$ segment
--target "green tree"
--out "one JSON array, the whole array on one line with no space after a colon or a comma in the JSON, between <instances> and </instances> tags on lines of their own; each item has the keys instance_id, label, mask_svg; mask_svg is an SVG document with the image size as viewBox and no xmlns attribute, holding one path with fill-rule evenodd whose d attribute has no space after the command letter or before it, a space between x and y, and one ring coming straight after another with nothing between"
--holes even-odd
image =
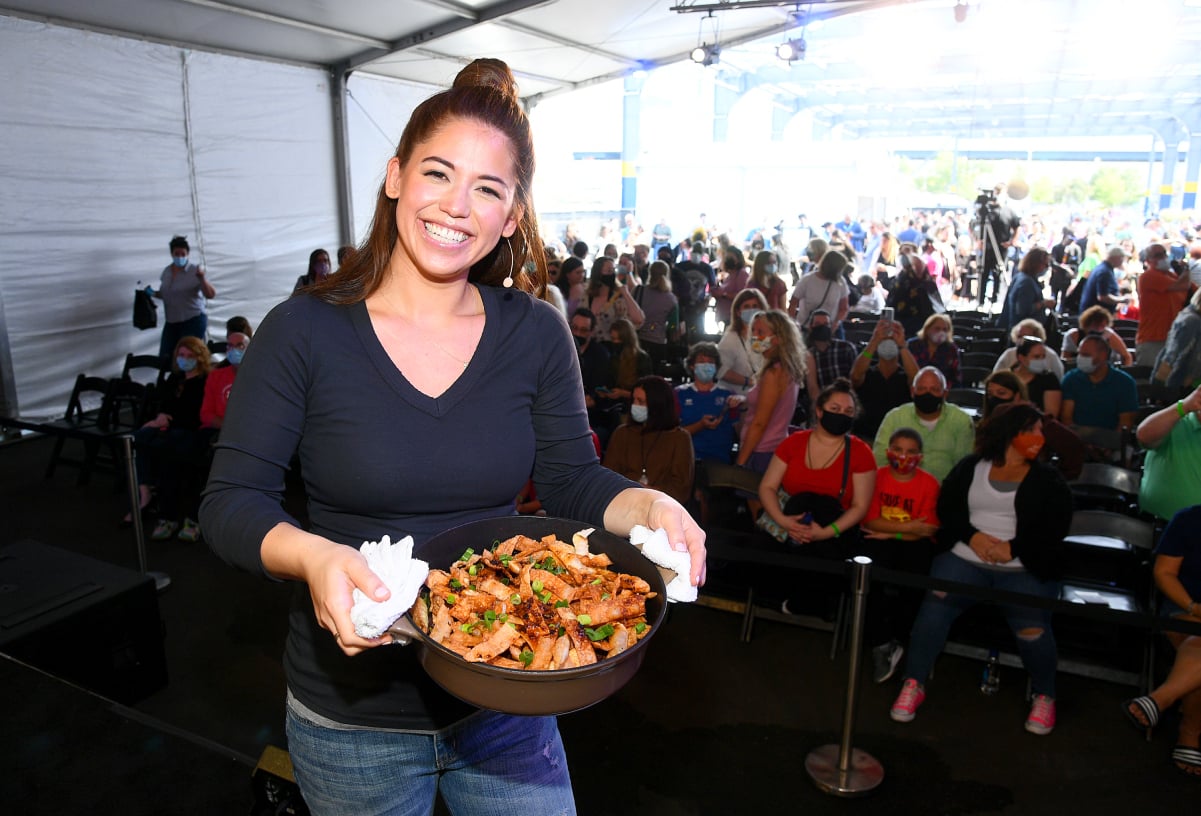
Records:
<instances>
[{"instance_id":1,"label":"green tree","mask_svg":"<svg viewBox=\"0 0 1201 816\"><path fill-rule=\"evenodd\" d=\"M1133 170L1102 166L1094 172L1090 180L1091 198L1105 207L1119 207L1137 204L1142 198L1144 185Z\"/></svg>"}]
</instances>

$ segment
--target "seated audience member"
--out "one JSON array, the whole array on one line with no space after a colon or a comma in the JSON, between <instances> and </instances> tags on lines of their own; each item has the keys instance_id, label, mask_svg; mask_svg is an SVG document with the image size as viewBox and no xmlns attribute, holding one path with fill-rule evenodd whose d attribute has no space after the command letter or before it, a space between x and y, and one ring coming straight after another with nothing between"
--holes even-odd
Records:
<instances>
[{"instance_id":1,"label":"seated audience member","mask_svg":"<svg viewBox=\"0 0 1201 816\"><path fill-rule=\"evenodd\" d=\"M680 415L680 425L691 435L695 459L699 461L716 461L729 464L732 458L735 435L735 419L730 409L735 393L716 384L716 374L722 362L717 346L709 341L693 344L689 351L686 363L693 376L693 381L676 387L675 393Z\"/></svg>"},{"instance_id":2,"label":"seated audience member","mask_svg":"<svg viewBox=\"0 0 1201 816\"><path fill-rule=\"evenodd\" d=\"M1123 705L1125 714L1140 731L1157 726L1164 712L1180 702L1180 721L1171 759L1178 769L1194 777L1201 776L1201 636L1182 632L1164 631L1176 652L1172 667L1163 683L1147 694L1127 701ZM1180 510L1167 526L1156 548L1154 580L1163 598L1160 615L1194 623L1201 623L1201 505Z\"/></svg>"},{"instance_id":3,"label":"seated audience member","mask_svg":"<svg viewBox=\"0 0 1201 816\"><path fill-rule=\"evenodd\" d=\"M1003 351L993 367L993 371L1010 370L1016 363L1016 346L1022 342L1023 338L1036 337L1044 342L1048 370L1055 376L1058 381L1062 381L1065 371L1063 363L1056 351L1045 344L1047 340L1046 329L1039 321L1030 319L1020 321L1009 333L1012 345Z\"/></svg>"},{"instance_id":4,"label":"seated audience member","mask_svg":"<svg viewBox=\"0 0 1201 816\"><path fill-rule=\"evenodd\" d=\"M871 557L875 564L920 575L928 574L933 551L933 537L938 530L937 503L940 487L938 480L920 467L922 459L922 437L913 428L899 428L888 440L888 465L877 470L874 494L863 525L866 548L863 554ZM921 600L921 591L899 588L895 595L887 590L877 593L868 606L866 636L872 648L873 678L876 683L883 683L892 677L904 653L901 641L907 638Z\"/></svg>"},{"instance_id":5,"label":"seated audience member","mask_svg":"<svg viewBox=\"0 0 1201 816\"><path fill-rule=\"evenodd\" d=\"M298 278L294 286L293 295L306 287L324 280L331 272L330 256L325 249L317 249L310 254L307 272Z\"/></svg>"},{"instance_id":6,"label":"seated audience member","mask_svg":"<svg viewBox=\"0 0 1201 816\"><path fill-rule=\"evenodd\" d=\"M858 406L849 380L839 378L817 396L814 428L792 433L777 447L760 482L759 495L764 511L794 544L812 545L807 551L820 556L841 554L844 558L857 554L860 521L865 517L873 496L876 467L868 445L850 433ZM819 542L829 542L827 547L814 546ZM781 491L789 497L781 502Z\"/></svg>"},{"instance_id":7,"label":"seated audience member","mask_svg":"<svg viewBox=\"0 0 1201 816\"><path fill-rule=\"evenodd\" d=\"M1156 357L1153 372L1154 380L1172 389L1191 388L1201 384L1201 288L1198 288L1187 304L1175 317L1169 329L1165 345ZM1201 270L1201 261L1197 266Z\"/></svg>"},{"instance_id":8,"label":"seated audience member","mask_svg":"<svg viewBox=\"0 0 1201 816\"><path fill-rule=\"evenodd\" d=\"M863 409L856 422L855 433L865 440L874 440L878 429L885 415L891 410L911 400L911 385L917 374L919 368L905 342L903 326L899 321L877 321L874 332L863 352L856 358L850 377Z\"/></svg>"},{"instance_id":9,"label":"seated audience member","mask_svg":"<svg viewBox=\"0 0 1201 816\"><path fill-rule=\"evenodd\" d=\"M341 245L336 252L339 269L347 260L357 249L351 245Z\"/></svg>"},{"instance_id":10,"label":"seated audience member","mask_svg":"<svg viewBox=\"0 0 1201 816\"><path fill-rule=\"evenodd\" d=\"M1082 312L1078 320L1079 326L1068 331L1064 336L1060 356L1064 362L1076 360L1079 345L1085 337L1091 334L1098 334L1102 336L1110 350L1110 362L1115 365L1133 365L1133 358L1123 339L1111 328L1112 316L1104 307L1096 306Z\"/></svg>"},{"instance_id":11,"label":"seated audience member","mask_svg":"<svg viewBox=\"0 0 1201 816\"><path fill-rule=\"evenodd\" d=\"M857 355L855 347L852 343L833 337L832 317L824 310L816 310L810 314L810 320L806 343L808 349L807 360L807 391L811 401L825 388L839 378L845 379L850 377Z\"/></svg>"},{"instance_id":12,"label":"seated audience member","mask_svg":"<svg viewBox=\"0 0 1201 816\"><path fill-rule=\"evenodd\" d=\"M933 559L930 577L1050 599L1058 598L1064 536L1069 532L1072 494L1057 470L1036 460L1043 444L1040 412L1027 402L997 409L979 428L973 454L961 460L943 482L936 511L941 525L937 535L939 545L950 549ZM1055 725L1057 649L1051 627L1051 610L1003 604L1006 619L1015 637L1019 655L1031 679L1033 702L1024 725L1027 732L1048 735ZM925 698L925 684L954 620L978 602L965 596L933 591L927 593L912 630L903 686L889 713L893 721L910 722Z\"/></svg>"},{"instance_id":13,"label":"seated audience member","mask_svg":"<svg viewBox=\"0 0 1201 816\"><path fill-rule=\"evenodd\" d=\"M1139 424L1137 431L1138 442L1147 451L1144 463L1139 498L1141 509L1162 519L1171 519L1179 511L1201 503L1201 398L1201 386L1183 399L1150 415Z\"/></svg>"},{"instance_id":14,"label":"seated audience member","mask_svg":"<svg viewBox=\"0 0 1201 816\"><path fill-rule=\"evenodd\" d=\"M743 396L749 392L764 364L763 355L754 349L751 334L752 317L761 312L766 312L766 303L761 293L754 288L741 290L734 299L732 317L718 344L718 349L721 355L722 363L718 373L719 384Z\"/></svg>"},{"instance_id":15,"label":"seated audience member","mask_svg":"<svg viewBox=\"0 0 1201 816\"><path fill-rule=\"evenodd\" d=\"M895 430L902 427L914 428L923 436L924 468L941 481L946 477L953 465L972 451L974 436L973 422L969 414L961 408L945 401L947 387L944 375L938 368L928 366L919 370L913 381L911 392L912 401L894 408L886 414L876 434L873 449L878 466L887 465L887 441Z\"/></svg>"},{"instance_id":16,"label":"seated audience member","mask_svg":"<svg viewBox=\"0 0 1201 816\"><path fill-rule=\"evenodd\" d=\"M644 312L644 322L637 332L640 343L654 362L666 362L670 359L668 343L677 340L680 317L678 303L668 280L669 266L661 261L656 261L649 266L650 278L648 283L636 289L635 298Z\"/></svg>"},{"instance_id":17,"label":"seated audience member","mask_svg":"<svg viewBox=\"0 0 1201 816\"><path fill-rule=\"evenodd\" d=\"M202 402L205 394L205 382L211 366L210 354L204 342L194 337L184 337L176 344L171 373L161 388L162 396L158 414L134 433L135 453L139 492L139 509L145 509L150 502L152 487L158 492L158 521L151 535L153 540L166 540L178 533L183 541L196 541L199 537L195 507L185 507L184 487L191 468L202 460L203 438L199 433Z\"/></svg>"},{"instance_id":18,"label":"seated audience member","mask_svg":"<svg viewBox=\"0 0 1201 816\"><path fill-rule=\"evenodd\" d=\"M1077 358L1077 369L1067 373L1062 384L1063 398L1061 417L1064 424L1112 430L1132 427L1139 404L1137 386L1133 378L1124 372L1110 366L1110 349L1104 338L1098 335L1089 335L1082 341Z\"/></svg>"},{"instance_id":19,"label":"seated audience member","mask_svg":"<svg viewBox=\"0 0 1201 816\"><path fill-rule=\"evenodd\" d=\"M1046 440L1040 456L1043 462L1053 462L1064 478L1070 481L1080 476L1086 457L1085 445L1075 432L1050 415L1043 414L1043 434ZM1001 405L1030 401L1025 385L1013 371L995 371L984 382L985 395L981 419L985 419Z\"/></svg>"},{"instance_id":20,"label":"seated audience member","mask_svg":"<svg viewBox=\"0 0 1201 816\"><path fill-rule=\"evenodd\" d=\"M1047 357L1049 352L1042 340L1036 337L1022 338L1015 352L1015 364L1010 368L1026 387L1029 400L1045 414L1053 418L1058 418L1062 404L1062 391L1059 379L1051 372Z\"/></svg>"},{"instance_id":21,"label":"seated audience member","mask_svg":"<svg viewBox=\"0 0 1201 816\"><path fill-rule=\"evenodd\" d=\"M615 430L605 451L603 462L606 467L644 485L662 491L683 504L692 497L694 462L691 438L680 426L674 398L670 384L661 377L652 375L640 378L632 389L632 402L627 422Z\"/></svg>"},{"instance_id":22,"label":"seated audience member","mask_svg":"<svg viewBox=\"0 0 1201 816\"><path fill-rule=\"evenodd\" d=\"M245 318L235 317L228 322L226 339L227 345L225 360L213 368L206 378L203 400L200 410L201 427L219 431L223 424L231 389L251 338L251 328Z\"/></svg>"},{"instance_id":23,"label":"seated audience member","mask_svg":"<svg viewBox=\"0 0 1201 816\"><path fill-rule=\"evenodd\" d=\"M856 303L849 308L849 313L864 314L878 316L884 307L886 292L879 285L874 278L869 275L862 275L857 278L856 286L859 292L859 297Z\"/></svg>"},{"instance_id":24,"label":"seated audience member","mask_svg":"<svg viewBox=\"0 0 1201 816\"><path fill-rule=\"evenodd\" d=\"M740 441L736 464L760 473L765 471L777 447L787 437L789 424L795 412L800 385L806 374L805 348L796 325L786 313L781 311L758 312L752 320L752 348L763 356L764 366L754 386L746 396L745 408L740 425ZM756 503L752 499L751 510L757 511Z\"/></svg>"},{"instance_id":25,"label":"seated audience member","mask_svg":"<svg viewBox=\"0 0 1201 816\"><path fill-rule=\"evenodd\" d=\"M641 348L634 325L623 318L614 322L610 330L610 345L611 351L609 380L612 384L607 396L625 402L627 408L631 398L634 385L640 378L653 373L653 363L649 355Z\"/></svg>"},{"instance_id":26,"label":"seated audience member","mask_svg":"<svg viewBox=\"0 0 1201 816\"><path fill-rule=\"evenodd\" d=\"M917 335L908 342L908 346L919 368L930 366L938 368L943 374L949 387L958 387L960 383L960 351L952 338L952 325L949 317L944 314L935 314L928 317Z\"/></svg>"}]
</instances>

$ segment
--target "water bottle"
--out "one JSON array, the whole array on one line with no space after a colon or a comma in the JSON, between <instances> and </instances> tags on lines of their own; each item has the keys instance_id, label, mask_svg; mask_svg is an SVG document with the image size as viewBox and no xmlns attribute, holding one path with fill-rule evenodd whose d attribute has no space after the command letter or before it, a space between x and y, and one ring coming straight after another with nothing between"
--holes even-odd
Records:
<instances>
[{"instance_id":1,"label":"water bottle","mask_svg":"<svg viewBox=\"0 0 1201 816\"><path fill-rule=\"evenodd\" d=\"M994 695L998 692L1000 683L999 670L999 654L997 649L991 649L984 669L980 686L981 693L990 696Z\"/></svg>"}]
</instances>

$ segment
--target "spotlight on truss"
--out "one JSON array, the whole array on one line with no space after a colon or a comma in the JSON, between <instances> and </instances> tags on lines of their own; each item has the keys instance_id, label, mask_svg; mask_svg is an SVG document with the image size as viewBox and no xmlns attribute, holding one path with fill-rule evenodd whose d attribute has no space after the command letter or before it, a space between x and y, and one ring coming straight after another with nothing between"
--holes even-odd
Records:
<instances>
[{"instance_id":1,"label":"spotlight on truss","mask_svg":"<svg viewBox=\"0 0 1201 816\"><path fill-rule=\"evenodd\" d=\"M690 56L693 61L704 66L709 66L718 62L720 58L720 48L715 44L702 43L692 50Z\"/></svg>"},{"instance_id":2,"label":"spotlight on truss","mask_svg":"<svg viewBox=\"0 0 1201 816\"><path fill-rule=\"evenodd\" d=\"M776 54L779 59L790 63L797 60L804 60L806 53L807 46L806 41L802 38L788 40L780 44L776 49Z\"/></svg>"}]
</instances>

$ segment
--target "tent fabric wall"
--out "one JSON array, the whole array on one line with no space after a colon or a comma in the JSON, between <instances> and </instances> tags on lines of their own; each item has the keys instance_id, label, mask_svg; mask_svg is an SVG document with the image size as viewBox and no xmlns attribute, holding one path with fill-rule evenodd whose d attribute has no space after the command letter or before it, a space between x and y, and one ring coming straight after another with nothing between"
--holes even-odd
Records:
<instances>
[{"instance_id":1,"label":"tent fabric wall","mask_svg":"<svg viewBox=\"0 0 1201 816\"><path fill-rule=\"evenodd\" d=\"M134 286L157 281L169 258L167 243L173 233L188 235L218 294L209 305L210 334L221 336L225 318L242 313L256 325L271 307L289 295L313 248L336 249L338 234L328 78L319 70L202 52L0 16L0 137L0 179L0 287L13 370L0 373L14 384L18 410L27 417L61 414L76 373L115 376L126 353L157 352L158 331L137 332L130 323Z\"/></svg>"}]
</instances>

